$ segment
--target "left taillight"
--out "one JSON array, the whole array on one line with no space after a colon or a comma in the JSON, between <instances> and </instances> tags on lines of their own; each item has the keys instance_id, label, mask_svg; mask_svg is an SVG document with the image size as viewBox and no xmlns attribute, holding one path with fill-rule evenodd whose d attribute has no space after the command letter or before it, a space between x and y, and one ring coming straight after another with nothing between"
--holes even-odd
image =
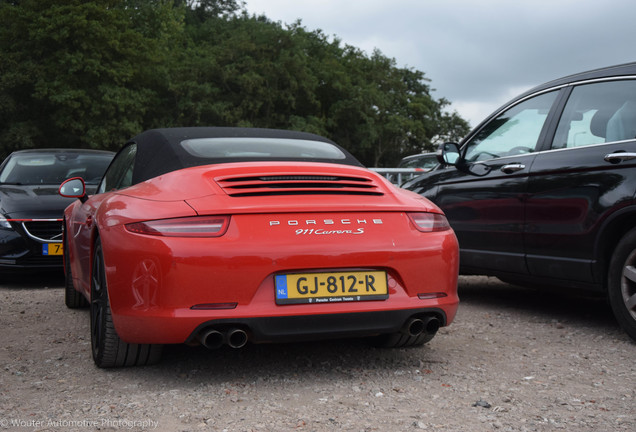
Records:
<instances>
[{"instance_id":1,"label":"left taillight","mask_svg":"<svg viewBox=\"0 0 636 432\"><path fill-rule=\"evenodd\" d=\"M408 213L409 218L417 229L422 232L433 232L449 230L450 226L447 219L443 214L431 213L426 213L423 212L419 213Z\"/></svg>"},{"instance_id":2,"label":"left taillight","mask_svg":"<svg viewBox=\"0 0 636 432\"><path fill-rule=\"evenodd\" d=\"M219 237L224 235L229 225L230 220L230 216L199 216L197 217L191 217L166 219L138 222L125 225L128 231L139 234L169 237Z\"/></svg>"}]
</instances>

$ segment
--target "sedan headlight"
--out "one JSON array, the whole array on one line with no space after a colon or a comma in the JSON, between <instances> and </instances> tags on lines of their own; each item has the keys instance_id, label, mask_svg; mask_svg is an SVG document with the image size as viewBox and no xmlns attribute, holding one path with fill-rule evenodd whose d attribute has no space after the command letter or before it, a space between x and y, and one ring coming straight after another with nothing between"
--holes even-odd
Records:
<instances>
[{"instance_id":1,"label":"sedan headlight","mask_svg":"<svg viewBox=\"0 0 636 432\"><path fill-rule=\"evenodd\" d=\"M0 228L8 229L12 229L12 227L6 218L1 214L0 215Z\"/></svg>"}]
</instances>

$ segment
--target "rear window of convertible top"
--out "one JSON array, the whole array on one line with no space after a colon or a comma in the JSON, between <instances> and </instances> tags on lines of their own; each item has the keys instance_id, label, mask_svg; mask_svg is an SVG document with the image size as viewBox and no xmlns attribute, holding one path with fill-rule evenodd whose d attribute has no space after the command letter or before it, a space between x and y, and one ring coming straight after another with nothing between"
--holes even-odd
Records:
<instances>
[{"instance_id":1,"label":"rear window of convertible top","mask_svg":"<svg viewBox=\"0 0 636 432\"><path fill-rule=\"evenodd\" d=\"M203 158L222 159L253 158L274 159L278 158L291 159L295 158L325 160L343 160L347 157L338 147L326 142L296 139L241 137L225 137L221 138L204 138L184 140L181 144L185 150L193 156Z\"/></svg>"}]
</instances>

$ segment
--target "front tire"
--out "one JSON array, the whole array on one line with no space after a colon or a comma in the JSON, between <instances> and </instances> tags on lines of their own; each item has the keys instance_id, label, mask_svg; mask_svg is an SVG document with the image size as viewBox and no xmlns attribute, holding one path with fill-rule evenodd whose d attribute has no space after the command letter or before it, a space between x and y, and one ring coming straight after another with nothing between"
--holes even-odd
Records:
<instances>
[{"instance_id":1,"label":"front tire","mask_svg":"<svg viewBox=\"0 0 636 432\"><path fill-rule=\"evenodd\" d=\"M615 316L619 324L627 333L632 339L636 341L636 229L631 229L621 240L618 244L613 254L610 262L608 280L608 297Z\"/></svg>"},{"instance_id":2,"label":"front tire","mask_svg":"<svg viewBox=\"0 0 636 432\"><path fill-rule=\"evenodd\" d=\"M91 280L91 297L90 308L91 330L91 341L93 360L98 367L107 368L130 366L139 366L157 363L161 356L161 345L139 344L129 344L120 339L113 324L106 277L102 245L98 237L94 249L93 262Z\"/></svg>"}]
</instances>

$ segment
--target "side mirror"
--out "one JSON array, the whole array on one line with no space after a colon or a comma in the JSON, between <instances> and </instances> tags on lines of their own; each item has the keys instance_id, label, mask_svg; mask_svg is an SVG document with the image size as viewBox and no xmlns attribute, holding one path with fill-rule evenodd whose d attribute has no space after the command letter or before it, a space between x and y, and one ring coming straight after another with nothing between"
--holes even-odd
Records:
<instances>
[{"instance_id":1,"label":"side mirror","mask_svg":"<svg viewBox=\"0 0 636 432\"><path fill-rule=\"evenodd\" d=\"M77 177L66 180L60 186L59 190L59 194L63 197L70 198L79 198L83 203L86 199L86 191L85 184L82 178Z\"/></svg>"},{"instance_id":2,"label":"side mirror","mask_svg":"<svg viewBox=\"0 0 636 432\"><path fill-rule=\"evenodd\" d=\"M436 155L437 159L440 164L447 165L457 166L460 162L460 149L458 144L453 142L447 142L440 145L437 150Z\"/></svg>"},{"instance_id":3,"label":"side mirror","mask_svg":"<svg viewBox=\"0 0 636 432\"><path fill-rule=\"evenodd\" d=\"M436 156L440 164L454 166L458 171L477 176L485 176L491 172L491 167L481 163L473 163L469 164L461 157L459 144L452 142L448 142L440 145L436 153Z\"/></svg>"}]
</instances>

